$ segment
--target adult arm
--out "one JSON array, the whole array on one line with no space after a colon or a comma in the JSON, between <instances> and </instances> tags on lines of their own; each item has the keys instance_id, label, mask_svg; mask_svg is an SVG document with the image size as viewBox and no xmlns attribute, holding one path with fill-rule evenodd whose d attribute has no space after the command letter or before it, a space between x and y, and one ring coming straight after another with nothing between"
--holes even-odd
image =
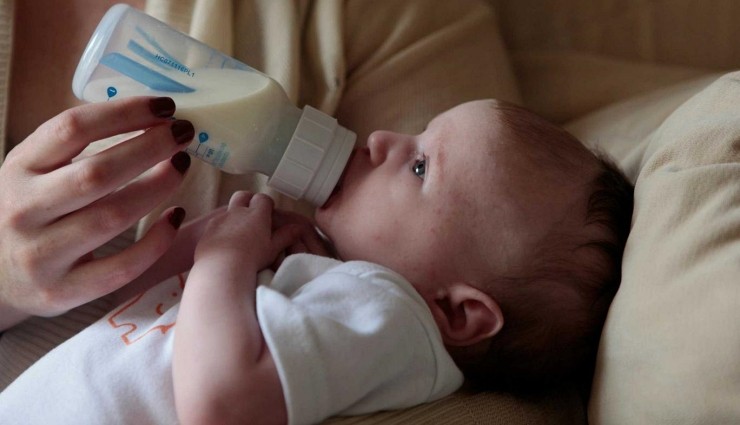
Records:
<instances>
[{"instance_id":1,"label":"adult arm","mask_svg":"<svg viewBox=\"0 0 740 425\"><path fill-rule=\"evenodd\" d=\"M173 208L166 210L143 238L124 251L104 258L94 259L91 252L122 232L175 191L189 165L189 157L181 152L193 136L193 127L188 121L171 121L175 106L171 99L138 97L115 101L85 105L68 110L46 122L8 154L0 169L0 274L0 329L6 329L32 315L53 316L112 292L135 278L150 266L167 250L175 236L179 225ZM99 153L84 157L79 155L87 145L102 139L138 130L146 131Z\"/></svg>"}]
</instances>

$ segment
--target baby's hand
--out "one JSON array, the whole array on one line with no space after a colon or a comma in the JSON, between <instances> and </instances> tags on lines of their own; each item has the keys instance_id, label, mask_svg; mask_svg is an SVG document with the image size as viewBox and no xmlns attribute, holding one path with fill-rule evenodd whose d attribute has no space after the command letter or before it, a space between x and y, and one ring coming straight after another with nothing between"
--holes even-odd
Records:
<instances>
[{"instance_id":1,"label":"baby's hand","mask_svg":"<svg viewBox=\"0 0 740 425\"><path fill-rule=\"evenodd\" d=\"M298 213L276 209L273 212L273 229L288 227L294 227L298 235L293 244L286 249L285 254L307 253L329 257L336 257L330 244L318 231L313 220L306 216Z\"/></svg>"},{"instance_id":2,"label":"baby's hand","mask_svg":"<svg viewBox=\"0 0 740 425\"><path fill-rule=\"evenodd\" d=\"M245 273L255 273L270 266L282 252L295 243L300 235L301 229L296 226L285 226L273 229L272 219L274 204L272 199L264 194L254 194L247 192L236 192L231 198L226 213L215 217L210 221L196 248L195 255L195 262L214 261L221 267L227 266Z\"/></svg>"}]
</instances>

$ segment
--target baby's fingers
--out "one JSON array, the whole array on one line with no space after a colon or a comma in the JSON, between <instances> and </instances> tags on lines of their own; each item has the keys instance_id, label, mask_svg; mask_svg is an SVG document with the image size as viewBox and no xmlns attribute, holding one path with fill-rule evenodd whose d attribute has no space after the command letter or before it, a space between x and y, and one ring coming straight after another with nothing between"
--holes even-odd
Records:
<instances>
[{"instance_id":1,"label":"baby's fingers","mask_svg":"<svg viewBox=\"0 0 740 425\"><path fill-rule=\"evenodd\" d=\"M292 253L305 252L307 251L296 250L297 246L303 244L301 238L303 231L300 225L286 225L275 230L272 234L271 245L272 251L275 256L285 251Z\"/></svg>"},{"instance_id":2,"label":"baby's fingers","mask_svg":"<svg viewBox=\"0 0 740 425\"><path fill-rule=\"evenodd\" d=\"M249 207L263 212L267 212L271 214L274 207L274 202L272 198L268 195L262 193L258 193L251 197L251 199L249 202Z\"/></svg>"},{"instance_id":3,"label":"baby's fingers","mask_svg":"<svg viewBox=\"0 0 740 425\"><path fill-rule=\"evenodd\" d=\"M232 209L238 207L248 207L252 198L254 194L248 191L238 191L231 195L229 202L228 209Z\"/></svg>"},{"instance_id":4,"label":"baby's fingers","mask_svg":"<svg viewBox=\"0 0 740 425\"><path fill-rule=\"evenodd\" d=\"M328 242L320 236L318 232L312 227L304 227L301 236L301 242L306 248L306 252L317 255L331 257L335 256L333 252L329 248Z\"/></svg>"}]
</instances>

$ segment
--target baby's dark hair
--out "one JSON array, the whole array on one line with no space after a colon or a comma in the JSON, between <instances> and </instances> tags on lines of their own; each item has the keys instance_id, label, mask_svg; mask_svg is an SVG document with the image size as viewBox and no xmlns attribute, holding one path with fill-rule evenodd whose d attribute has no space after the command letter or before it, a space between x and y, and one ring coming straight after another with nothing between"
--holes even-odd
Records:
<instances>
[{"instance_id":1,"label":"baby's dark hair","mask_svg":"<svg viewBox=\"0 0 740 425\"><path fill-rule=\"evenodd\" d=\"M557 226L543 237L524 272L515 276L495 276L485 289L498 303L504 315L504 327L492 339L484 355L457 361L470 382L478 387L511 390L538 390L569 381L588 385L592 376L599 342L607 311L620 283L622 257L631 224L633 205L633 186L615 165L603 155L592 153L567 131L524 109L504 102L495 102L493 106L505 127L506 135L522 143L535 143L540 153L533 159L562 170L563 180L577 174L568 170L596 169L591 179L574 187L584 189L585 197L582 210L569 212L570 225Z\"/></svg>"}]
</instances>

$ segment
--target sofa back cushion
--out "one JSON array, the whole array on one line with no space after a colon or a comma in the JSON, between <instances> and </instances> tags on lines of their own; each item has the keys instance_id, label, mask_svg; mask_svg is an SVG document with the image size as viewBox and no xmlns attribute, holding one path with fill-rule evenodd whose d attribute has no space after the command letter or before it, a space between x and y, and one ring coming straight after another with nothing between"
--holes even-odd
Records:
<instances>
[{"instance_id":1,"label":"sofa back cushion","mask_svg":"<svg viewBox=\"0 0 740 425\"><path fill-rule=\"evenodd\" d=\"M635 206L632 228L624 256L622 284L610 310L602 338L589 408L589 421L594 425L641 424L740 423L740 267L740 73L730 73L720 77L710 76L615 105L571 123L568 128L581 139L612 154L635 182Z\"/></svg>"}]
</instances>

